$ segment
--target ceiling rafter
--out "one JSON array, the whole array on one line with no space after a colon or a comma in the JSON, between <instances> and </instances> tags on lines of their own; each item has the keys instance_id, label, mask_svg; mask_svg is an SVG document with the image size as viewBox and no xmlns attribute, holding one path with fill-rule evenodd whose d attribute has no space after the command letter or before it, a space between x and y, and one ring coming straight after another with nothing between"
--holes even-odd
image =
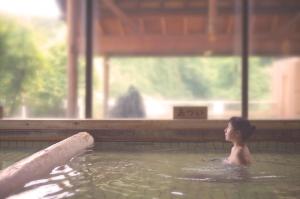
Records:
<instances>
[{"instance_id":1,"label":"ceiling rafter","mask_svg":"<svg viewBox=\"0 0 300 199\"><path fill-rule=\"evenodd\" d=\"M217 14L217 0L209 0L208 13L208 26L207 30L208 36L210 40L214 40L215 37L217 16L218 12Z\"/></svg>"},{"instance_id":2,"label":"ceiling rafter","mask_svg":"<svg viewBox=\"0 0 300 199\"><path fill-rule=\"evenodd\" d=\"M189 26L188 19L189 18L185 17L183 19L183 30L184 28L183 33L184 35L188 35L189 33Z\"/></svg>"},{"instance_id":3,"label":"ceiling rafter","mask_svg":"<svg viewBox=\"0 0 300 199\"><path fill-rule=\"evenodd\" d=\"M226 33L230 33L233 32L234 26L234 17L229 17L228 20L227 28L226 29Z\"/></svg>"},{"instance_id":4,"label":"ceiling rafter","mask_svg":"<svg viewBox=\"0 0 300 199\"><path fill-rule=\"evenodd\" d=\"M298 14L291 19L290 19L288 23L283 27L282 28L280 31L280 34L284 34L290 31L293 31L294 27L295 29L294 24L297 23L298 20L300 20L300 11Z\"/></svg>"},{"instance_id":5,"label":"ceiling rafter","mask_svg":"<svg viewBox=\"0 0 300 199\"><path fill-rule=\"evenodd\" d=\"M102 35L105 34L104 30L102 26L102 22L99 20L98 19L97 26L99 33L100 34Z\"/></svg>"},{"instance_id":6,"label":"ceiling rafter","mask_svg":"<svg viewBox=\"0 0 300 199\"><path fill-rule=\"evenodd\" d=\"M166 19L165 17L161 17L160 20L161 25L162 35L167 35L167 25L166 22L167 24Z\"/></svg>"},{"instance_id":7,"label":"ceiling rafter","mask_svg":"<svg viewBox=\"0 0 300 199\"><path fill-rule=\"evenodd\" d=\"M123 21L122 20L118 20L119 24L120 32L123 37L125 34L125 29L123 25Z\"/></svg>"},{"instance_id":8,"label":"ceiling rafter","mask_svg":"<svg viewBox=\"0 0 300 199\"><path fill-rule=\"evenodd\" d=\"M116 16L126 24L130 25L129 26L134 32L138 32L139 30L138 24L135 23L117 6L113 0L102 0L102 1Z\"/></svg>"},{"instance_id":9,"label":"ceiling rafter","mask_svg":"<svg viewBox=\"0 0 300 199\"><path fill-rule=\"evenodd\" d=\"M139 23L139 31L142 35L143 34L145 33L145 26L144 19L142 18L140 18L138 19Z\"/></svg>"},{"instance_id":10,"label":"ceiling rafter","mask_svg":"<svg viewBox=\"0 0 300 199\"><path fill-rule=\"evenodd\" d=\"M271 29L272 32L275 32L277 30L278 26L278 21L279 23L278 16L274 16L272 20Z\"/></svg>"},{"instance_id":11,"label":"ceiling rafter","mask_svg":"<svg viewBox=\"0 0 300 199\"><path fill-rule=\"evenodd\" d=\"M224 53L223 48L233 46L232 48L237 52L237 46L240 40L240 27L241 23L236 0L166 0L97 0L95 28L98 44L106 54L127 54L126 48L130 54L169 54L199 53L206 49L210 49L215 54ZM266 0L264 1L256 0L251 6L250 19L250 45L251 52L258 54L280 55L283 51L289 55L300 54L299 42L300 42L300 0L281 0ZM80 32L78 43L84 45L84 32ZM223 35L227 35L226 40L220 39ZM85 25L81 21L80 26ZM85 30L81 27L80 31ZM227 50L227 54L231 53Z\"/></svg>"}]
</instances>

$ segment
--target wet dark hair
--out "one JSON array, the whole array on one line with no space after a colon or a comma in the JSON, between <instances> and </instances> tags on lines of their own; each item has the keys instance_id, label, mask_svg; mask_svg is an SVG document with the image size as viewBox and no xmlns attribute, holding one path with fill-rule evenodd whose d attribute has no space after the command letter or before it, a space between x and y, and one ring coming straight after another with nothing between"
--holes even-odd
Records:
<instances>
[{"instance_id":1,"label":"wet dark hair","mask_svg":"<svg viewBox=\"0 0 300 199\"><path fill-rule=\"evenodd\" d=\"M255 130L256 128L255 126L250 124L250 123L247 119L240 117L231 117L229 120L229 122L232 126L234 130L236 130L240 131L242 138L243 141L247 141L251 136Z\"/></svg>"}]
</instances>

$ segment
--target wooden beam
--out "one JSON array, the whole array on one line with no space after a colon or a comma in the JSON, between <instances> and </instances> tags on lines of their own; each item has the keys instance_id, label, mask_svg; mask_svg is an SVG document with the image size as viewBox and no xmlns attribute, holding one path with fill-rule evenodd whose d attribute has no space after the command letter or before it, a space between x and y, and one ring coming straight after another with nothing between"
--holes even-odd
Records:
<instances>
[{"instance_id":1,"label":"wooden beam","mask_svg":"<svg viewBox=\"0 0 300 199\"><path fill-rule=\"evenodd\" d=\"M241 99L242 107L242 114L241 112L242 117L247 118L248 118L248 99L249 93L248 95L249 85L248 87L249 83L248 81L249 77L249 64L248 60L249 56L249 1L247 0L242 0L241 17L241 32L241 47L242 53L241 51L242 56L241 63L242 67L241 74L242 83L241 81L241 92L242 94Z\"/></svg>"},{"instance_id":2,"label":"wooden beam","mask_svg":"<svg viewBox=\"0 0 300 199\"><path fill-rule=\"evenodd\" d=\"M94 37L93 36L93 21L94 17L93 12L93 1L95 0L86 0L86 5L85 16L86 14L85 21L85 60L86 64L85 73L85 83L86 81L85 90L85 118L92 118L93 106L93 41Z\"/></svg>"},{"instance_id":3,"label":"wooden beam","mask_svg":"<svg viewBox=\"0 0 300 199\"><path fill-rule=\"evenodd\" d=\"M20 131L29 132L29 134L37 134L37 130L43 129L47 131L56 130L70 130L74 131L83 130L108 130L106 131L115 130L122 130L126 131L131 130L179 130L188 129L192 130L207 129L223 128L227 125L225 120L127 120L95 120L91 119L87 120L27 120L8 120L4 119L0 121L0 132L8 132L8 134L17 135L14 133L10 133L12 130L20 132ZM300 128L300 124L299 121L296 125L295 121L291 127L295 126ZM276 126L283 124L279 122Z\"/></svg>"},{"instance_id":4,"label":"wooden beam","mask_svg":"<svg viewBox=\"0 0 300 199\"><path fill-rule=\"evenodd\" d=\"M230 16L228 22L226 33L227 34L228 34L232 33L233 35L234 24L235 26L234 22L235 22L234 18L237 16Z\"/></svg>"},{"instance_id":5,"label":"wooden beam","mask_svg":"<svg viewBox=\"0 0 300 199\"><path fill-rule=\"evenodd\" d=\"M274 16L272 20L271 29L270 31L273 33L277 31L278 31L279 27L278 26L279 22L278 24L279 20L279 17L278 16Z\"/></svg>"},{"instance_id":6,"label":"wooden beam","mask_svg":"<svg viewBox=\"0 0 300 199\"><path fill-rule=\"evenodd\" d=\"M68 0L67 3L67 13L68 35L68 65L67 70L68 78L68 84L67 105L67 117L72 118L78 117L77 116L78 111L77 108L77 97L78 99L77 87L78 83L77 82L77 70L78 48L78 44L76 40L77 40L78 34L78 23L77 23L79 19L78 16L78 1L74 0Z\"/></svg>"},{"instance_id":7,"label":"wooden beam","mask_svg":"<svg viewBox=\"0 0 300 199\"><path fill-rule=\"evenodd\" d=\"M234 47L234 35L230 34L216 35L216 41L212 43L208 41L206 34L200 34L198 35L174 36L166 35L168 36L156 35L143 35L137 36L133 35L119 36L108 36L99 38L99 42L101 45L97 53L112 55L189 55L200 55L206 51L211 50L213 55L225 55L229 56L235 54ZM253 45L252 46L252 55L281 55L281 42L279 42L285 38L276 37L272 38L267 34L262 35L253 35L252 38ZM300 54L300 48L296 44L300 42L300 38L289 36L289 37L293 43L291 44L290 53L295 55Z\"/></svg>"},{"instance_id":8,"label":"wooden beam","mask_svg":"<svg viewBox=\"0 0 300 199\"><path fill-rule=\"evenodd\" d=\"M139 28L140 26L139 30L140 34L144 34L145 30L145 28L144 19L142 18L140 18L138 19L139 23Z\"/></svg>"},{"instance_id":9,"label":"wooden beam","mask_svg":"<svg viewBox=\"0 0 300 199\"><path fill-rule=\"evenodd\" d=\"M109 84L110 76L110 71L109 58L108 56L104 56L103 59L103 118L107 118L109 109L108 103L109 99L109 94L110 88Z\"/></svg>"},{"instance_id":10,"label":"wooden beam","mask_svg":"<svg viewBox=\"0 0 300 199\"><path fill-rule=\"evenodd\" d=\"M167 35L167 29L166 20L163 16L162 18L160 18L161 25L162 35Z\"/></svg>"},{"instance_id":11,"label":"wooden beam","mask_svg":"<svg viewBox=\"0 0 300 199\"><path fill-rule=\"evenodd\" d=\"M83 130L88 131L92 134L96 141L104 142L121 141L126 142L130 141L159 142L197 142L224 141L224 129L227 124L228 120L0 120L0 141L57 141ZM300 142L300 124L299 120L253 120L250 122L257 127L256 132L250 141L268 141L291 142Z\"/></svg>"},{"instance_id":12,"label":"wooden beam","mask_svg":"<svg viewBox=\"0 0 300 199\"><path fill-rule=\"evenodd\" d=\"M184 30L183 33L184 35L188 35L189 33L189 26L188 19L189 18L185 17L183 19L183 26Z\"/></svg>"},{"instance_id":13,"label":"wooden beam","mask_svg":"<svg viewBox=\"0 0 300 199\"><path fill-rule=\"evenodd\" d=\"M105 34L102 23L102 14L100 10L101 8L100 3L99 1L95 1L94 3L95 9L96 7L95 12L95 14L96 18L95 16L96 20L95 18L97 25L98 26L96 26L100 34L103 35Z\"/></svg>"},{"instance_id":14,"label":"wooden beam","mask_svg":"<svg viewBox=\"0 0 300 199\"><path fill-rule=\"evenodd\" d=\"M289 32L293 27L295 23L300 20L300 13L297 14L297 15L290 19L286 25L281 28L280 33L282 35L283 35Z\"/></svg>"},{"instance_id":15,"label":"wooden beam","mask_svg":"<svg viewBox=\"0 0 300 199\"><path fill-rule=\"evenodd\" d=\"M209 39L213 41L215 40L216 25L217 15L217 0L209 0L208 13L208 24L207 31Z\"/></svg>"},{"instance_id":16,"label":"wooden beam","mask_svg":"<svg viewBox=\"0 0 300 199\"><path fill-rule=\"evenodd\" d=\"M125 31L122 20L118 20L118 22L120 30L121 35L124 36L125 35Z\"/></svg>"},{"instance_id":17,"label":"wooden beam","mask_svg":"<svg viewBox=\"0 0 300 199\"><path fill-rule=\"evenodd\" d=\"M164 8L165 2L165 0L160 0L160 8Z\"/></svg>"},{"instance_id":18,"label":"wooden beam","mask_svg":"<svg viewBox=\"0 0 300 199\"><path fill-rule=\"evenodd\" d=\"M27 134L39 134L39 129L49 133L53 132L70 130L73 132L85 130L98 130L109 131L114 130L118 131L141 130L186 130L223 129L226 127L228 120L201 120L197 119L185 120L133 120L129 119L123 120L104 120L86 119L82 120L78 119L70 120L46 120L41 119L21 120L2 119L0 122L0 132L17 136L23 132ZM257 130L265 130L269 129L280 130L300 130L300 124L299 120L277 120L273 119L267 120L251 120L251 123L257 127Z\"/></svg>"},{"instance_id":19,"label":"wooden beam","mask_svg":"<svg viewBox=\"0 0 300 199\"><path fill-rule=\"evenodd\" d=\"M188 8L191 1L192 0L184 0L184 8Z\"/></svg>"},{"instance_id":20,"label":"wooden beam","mask_svg":"<svg viewBox=\"0 0 300 199\"><path fill-rule=\"evenodd\" d=\"M117 5L111 0L102 0L102 1L106 6L110 8L110 9L117 17L123 21L124 21L124 23L128 24L131 29L135 32L138 32L139 30L138 25L133 22Z\"/></svg>"},{"instance_id":21,"label":"wooden beam","mask_svg":"<svg viewBox=\"0 0 300 199\"><path fill-rule=\"evenodd\" d=\"M105 34L104 29L103 29L101 20L97 20L97 30L100 35L104 35Z\"/></svg>"},{"instance_id":22,"label":"wooden beam","mask_svg":"<svg viewBox=\"0 0 300 199\"><path fill-rule=\"evenodd\" d=\"M173 54L180 54L184 53L189 54L189 53L193 54L202 53L208 50L218 49L219 54L221 52L229 54L233 51L233 37L229 36L221 36L217 37L216 42L212 43L208 41L206 34L201 36L197 35L178 36L174 36L166 35L168 36L154 35L142 35L138 36L134 35L127 35L123 37L108 36L99 38L99 42L101 45L99 51L102 54L112 54L116 53L125 54ZM119 45L114 45L117 43Z\"/></svg>"},{"instance_id":23,"label":"wooden beam","mask_svg":"<svg viewBox=\"0 0 300 199\"><path fill-rule=\"evenodd\" d=\"M202 15L207 16L209 12L208 6L203 6L199 7L191 7L175 8L171 8L163 7L159 9L157 8L153 9L153 8L117 8L123 10L121 11L127 13L127 17L138 16L161 16L162 14L171 15L195 15L200 16ZM255 4L252 8L251 15L277 15L281 16L285 15L298 14L300 7L300 3L293 5L287 5L280 3L282 4L272 6L260 5ZM235 11L234 7L231 2L229 5L223 6L220 5L218 8L218 15L222 16L223 15L235 15ZM101 12L103 17L108 17L116 14L104 9L101 10ZM107 1L109 0L102 0Z\"/></svg>"}]
</instances>

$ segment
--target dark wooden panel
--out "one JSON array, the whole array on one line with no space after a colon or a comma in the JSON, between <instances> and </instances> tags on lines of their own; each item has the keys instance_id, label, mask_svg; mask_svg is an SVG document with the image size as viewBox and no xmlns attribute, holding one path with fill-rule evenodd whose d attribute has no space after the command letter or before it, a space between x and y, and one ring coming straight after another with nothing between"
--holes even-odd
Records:
<instances>
[{"instance_id":1,"label":"dark wooden panel","mask_svg":"<svg viewBox=\"0 0 300 199\"><path fill-rule=\"evenodd\" d=\"M86 131L90 133L95 137L96 141L107 142L117 141L128 142L203 142L224 141L224 129L228 122L224 120L135 120L0 120L0 141L58 141L81 131ZM250 141L300 142L300 122L297 120L256 120L251 122L258 128Z\"/></svg>"}]
</instances>

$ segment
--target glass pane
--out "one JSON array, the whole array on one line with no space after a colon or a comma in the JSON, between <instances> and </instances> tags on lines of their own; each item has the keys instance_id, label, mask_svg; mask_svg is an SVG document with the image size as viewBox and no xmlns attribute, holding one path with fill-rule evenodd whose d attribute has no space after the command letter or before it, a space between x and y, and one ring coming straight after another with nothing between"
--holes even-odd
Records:
<instances>
[{"instance_id":1,"label":"glass pane","mask_svg":"<svg viewBox=\"0 0 300 199\"><path fill-rule=\"evenodd\" d=\"M283 1L276 0L270 1L257 1L251 1L250 34L250 47L251 55L249 60L250 64L249 114L251 118L278 118L295 119L300 118L300 88L296 78L300 75L300 50L299 46L300 40L300 23L299 14L300 2L291 0Z\"/></svg>"},{"instance_id":2,"label":"glass pane","mask_svg":"<svg viewBox=\"0 0 300 199\"><path fill-rule=\"evenodd\" d=\"M66 30L66 25L62 18L62 15L56 0L50 0L41 1L37 0L13 0L7 1L1 0L0 3L0 97L0 103L4 110L4 117L11 118L11 117L22 118L51 117L65 117L66 113L66 87L67 83L66 72L67 55Z\"/></svg>"},{"instance_id":3,"label":"glass pane","mask_svg":"<svg viewBox=\"0 0 300 199\"><path fill-rule=\"evenodd\" d=\"M241 114L241 97L240 22L239 11L241 6L233 0L218 1L122 1L117 0L112 4L102 1L96 1L97 23L95 32L98 45L96 47L97 59L94 69L98 71L94 87L94 98L97 104L94 108L94 117L105 118L117 118L172 119L173 106L208 106L208 119L223 118Z\"/></svg>"}]
</instances>

